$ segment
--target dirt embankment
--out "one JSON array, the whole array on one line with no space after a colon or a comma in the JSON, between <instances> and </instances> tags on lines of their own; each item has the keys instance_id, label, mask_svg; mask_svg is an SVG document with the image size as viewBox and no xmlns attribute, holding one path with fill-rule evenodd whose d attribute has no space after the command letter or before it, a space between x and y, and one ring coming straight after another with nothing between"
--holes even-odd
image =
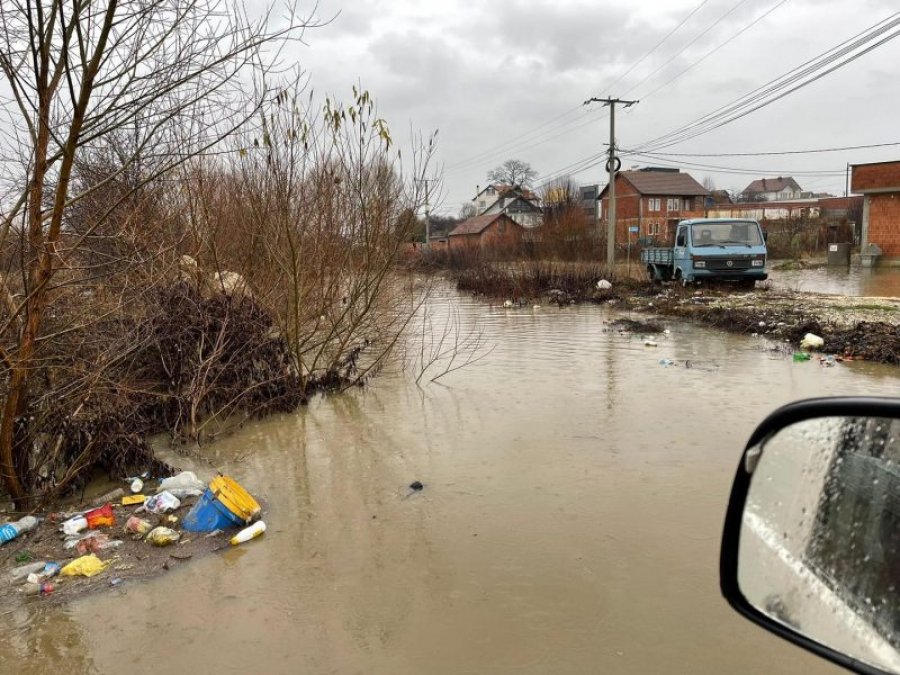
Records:
<instances>
[{"instance_id":1,"label":"dirt embankment","mask_svg":"<svg viewBox=\"0 0 900 675\"><path fill-rule=\"evenodd\" d=\"M620 305L634 310L693 320L732 332L761 335L788 340L796 346L807 332L824 338L824 352L883 363L900 364L900 298L862 298L761 289L749 292L739 292L726 288L691 289L672 286L660 289L652 298L625 295L618 299Z\"/></svg>"}]
</instances>

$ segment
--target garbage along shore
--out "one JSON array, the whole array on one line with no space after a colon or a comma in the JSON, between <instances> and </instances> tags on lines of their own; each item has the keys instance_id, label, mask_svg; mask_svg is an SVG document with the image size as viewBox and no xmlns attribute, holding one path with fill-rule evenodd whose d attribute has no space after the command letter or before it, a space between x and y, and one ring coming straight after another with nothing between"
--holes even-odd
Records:
<instances>
[{"instance_id":1,"label":"garbage along shore","mask_svg":"<svg viewBox=\"0 0 900 675\"><path fill-rule=\"evenodd\" d=\"M552 268L525 271L494 266L485 266L459 273L455 278L458 290L485 297L511 311L588 303L608 305L617 309L685 319L728 331L788 341L796 350L807 333L822 338L822 345L812 349L845 360L853 359L900 365L900 299L887 297L855 297L775 289L762 284L750 292L726 283L681 285L626 278L609 280L595 275L597 270L590 268L576 274L567 268L561 272Z\"/></svg>"},{"instance_id":2,"label":"garbage along shore","mask_svg":"<svg viewBox=\"0 0 900 675\"><path fill-rule=\"evenodd\" d=\"M766 289L749 292L739 292L725 288L685 288L672 286L660 288L652 297L624 295L613 303L625 309L695 321L728 331L787 341L797 350L807 335L821 338L822 342L815 341L812 350L846 360L863 360L900 366L900 298L855 297Z\"/></svg>"},{"instance_id":3,"label":"garbage along shore","mask_svg":"<svg viewBox=\"0 0 900 675\"><path fill-rule=\"evenodd\" d=\"M250 541L266 531L260 503L232 478L219 475L208 482L202 481L192 472L187 471L172 477L156 480L147 475L130 478L124 487L117 488L89 502L64 511L32 514L13 519L0 527L0 613L11 610L25 603L60 604L89 593L124 587L141 579L160 575L211 553Z\"/></svg>"}]
</instances>

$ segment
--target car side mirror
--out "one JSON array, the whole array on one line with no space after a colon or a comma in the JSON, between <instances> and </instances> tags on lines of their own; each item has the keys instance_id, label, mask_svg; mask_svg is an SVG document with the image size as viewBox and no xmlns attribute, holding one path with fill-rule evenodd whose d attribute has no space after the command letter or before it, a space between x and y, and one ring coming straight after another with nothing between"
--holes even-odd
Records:
<instances>
[{"instance_id":1,"label":"car side mirror","mask_svg":"<svg viewBox=\"0 0 900 675\"><path fill-rule=\"evenodd\" d=\"M900 399L874 398L839 398L802 401L783 407L766 418L749 439L734 480L724 528L720 560L720 586L725 599L741 614L770 632L857 673L900 673Z\"/></svg>"}]
</instances>

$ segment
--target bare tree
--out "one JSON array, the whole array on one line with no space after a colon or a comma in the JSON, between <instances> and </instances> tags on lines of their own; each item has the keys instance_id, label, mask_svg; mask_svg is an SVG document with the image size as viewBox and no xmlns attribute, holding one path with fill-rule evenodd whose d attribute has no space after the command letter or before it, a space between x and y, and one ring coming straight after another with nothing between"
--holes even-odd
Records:
<instances>
[{"instance_id":1,"label":"bare tree","mask_svg":"<svg viewBox=\"0 0 900 675\"><path fill-rule=\"evenodd\" d=\"M702 184L704 188L711 192L716 189L714 180L711 175L706 174L703 179Z\"/></svg>"},{"instance_id":2,"label":"bare tree","mask_svg":"<svg viewBox=\"0 0 900 675\"><path fill-rule=\"evenodd\" d=\"M465 220L469 218L473 217L477 215L477 210L475 206L472 202L467 201L462 204L459 211L458 215L460 219Z\"/></svg>"},{"instance_id":3,"label":"bare tree","mask_svg":"<svg viewBox=\"0 0 900 675\"><path fill-rule=\"evenodd\" d=\"M538 174L527 162L515 159L510 159L494 169L488 172L487 178L491 183L508 185L514 187L531 187Z\"/></svg>"},{"instance_id":4,"label":"bare tree","mask_svg":"<svg viewBox=\"0 0 900 675\"><path fill-rule=\"evenodd\" d=\"M185 162L215 147L221 140L247 123L270 93L263 92L254 99L245 88L245 68L274 69L279 49L286 41L300 38L304 29L318 24L310 17L301 17L293 6L272 30L269 23L271 8L254 21L236 5L219 0L74 0L68 3L51 0L13 0L0 5L0 68L10 97L0 104L11 123L3 126L0 148L5 165L19 167L15 175L7 168L5 192L12 197L0 228L0 244L5 244L11 233L20 237L20 261L7 271L18 273L20 300L10 307L0 328L4 346L0 355L7 375L6 396L0 416L0 473L10 496L21 506L27 502L29 432L22 431L31 385L47 369L40 350L56 336L47 332L46 309L57 291L53 282L61 270L80 265L67 259L108 217L112 210L99 214L69 242L64 224L72 207L141 166L149 167L120 194L123 199ZM115 135L127 135L132 142L120 160L73 191L73 176L80 157L91 150L100 151Z\"/></svg>"}]
</instances>

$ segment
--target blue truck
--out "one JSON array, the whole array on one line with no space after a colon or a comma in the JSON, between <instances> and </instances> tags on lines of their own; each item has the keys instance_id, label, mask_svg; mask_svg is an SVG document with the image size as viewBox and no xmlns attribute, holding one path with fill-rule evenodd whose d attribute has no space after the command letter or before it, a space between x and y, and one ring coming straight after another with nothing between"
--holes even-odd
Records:
<instances>
[{"instance_id":1,"label":"blue truck","mask_svg":"<svg viewBox=\"0 0 900 675\"><path fill-rule=\"evenodd\" d=\"M708 219L692 219L678 222L674 247L652 247L641 250L641 261L645 264L651 279L658 281L674 280L685 285L695 281L712 279L738 282L747 287L751 287L758 281L768 279L766 268L767 252L765 234L757 221L745 219Z\"/></svg>"}]
</instances>

